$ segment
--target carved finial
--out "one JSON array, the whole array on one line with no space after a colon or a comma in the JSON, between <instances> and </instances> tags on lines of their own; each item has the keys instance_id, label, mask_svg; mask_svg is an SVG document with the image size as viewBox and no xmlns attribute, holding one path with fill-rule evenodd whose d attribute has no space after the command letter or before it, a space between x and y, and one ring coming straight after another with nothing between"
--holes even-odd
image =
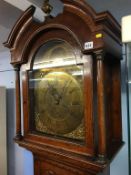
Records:
<instances>
[{"instance_id":1,"label":"carved finial","mask_svg":"<svg viewBox=\"0 0 131 175\"><path fill-rule=\"evenodd\" d=\"M50 14L53 8L49 3L49 0L44 0L44 2L42 8L41 8L43 12L47 14L48 16Z\"/></svg>"}]
</instances>

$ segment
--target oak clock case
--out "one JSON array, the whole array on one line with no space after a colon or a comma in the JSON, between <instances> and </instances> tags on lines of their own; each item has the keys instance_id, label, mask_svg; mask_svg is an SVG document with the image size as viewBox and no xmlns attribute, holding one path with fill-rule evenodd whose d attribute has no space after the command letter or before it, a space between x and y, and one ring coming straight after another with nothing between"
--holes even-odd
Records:
<instances>
[{"instance_id":1,"label":"oak clock case","mask_svg":"<svg viewBox=\"0 0 131 175\"><path fill-rule=\"evenodd\" d=\"M34 156L34 175L96 175L102 172L110 163L115 154L116 154L123 144L122 139L121 101L120 72L121 50L121 30L119 25L114 18L109 12L96 13L84 0L61 0L64 6L63 12L55 17L47 16L44 22L38 22L33 17L36 8L32 6L25 11L16 23L4 45L10 49L11 53L11 63L14 67L16 75L16 131L15 142L21 146L31 151Z\"/></svg>"}]
</instances>

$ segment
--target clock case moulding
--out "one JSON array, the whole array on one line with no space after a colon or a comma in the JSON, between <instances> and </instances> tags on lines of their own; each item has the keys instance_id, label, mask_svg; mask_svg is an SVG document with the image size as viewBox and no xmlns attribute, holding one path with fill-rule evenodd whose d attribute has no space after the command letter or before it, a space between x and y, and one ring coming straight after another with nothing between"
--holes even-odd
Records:
<instances>
[{"instance_id":1,"label":"clock case moulding","mask_svg":"<svg viewBox=\"0 0 131 175\"><path fill-rule=\"evenodd\" d=\"M60 170L62 174L68 174L73 175L77 173L82 175L87 174L96 174L102 171L106 167L107 167L114 156L123 144L122 139L121 101L120 72L120 64L122 52L121 51L122 44L121 43L121 27L109 12L96 13L84 0L61 0L64 5L64 9L62 13L55 17L48 16L45 21L41 23L34 20L33 15L35 11L35 7L31 6L23 13L14 26L8 38L7 42L4 43L5 47L9 47L11 54L11 64L14 66L16 74L16 133L15 142L33 152L35 165L35 174L46 174L44 170L46 165L50 169L55 166L56 172ZM28 107L29 103L27 85L28 87L28 81L27 76L22 82L22 88L23 108L21 109L20 68L24 64L29 65L29 62L33 57L36 51L41 45L47 41L55 38L62 39L70 43L74 49L78 49L78 54L85 56L88 59L89 65L84 69L88 69L89 73L86 78L87 88L87 94L84 95L89 99L86 105L88 113L86 126L88 130L86 145L84 148L66 141L62 141L58 139L52 139L45 136L41 136L31 133L29 126L29 122ZM22 109L24 114L24 134L22 134L21 119L21 111ZM93 47L90 49L85 47L85 43L89 42L93 42ZM50 175L53 170L51 170L46 172Z\"/></svg>"}]
</instances>

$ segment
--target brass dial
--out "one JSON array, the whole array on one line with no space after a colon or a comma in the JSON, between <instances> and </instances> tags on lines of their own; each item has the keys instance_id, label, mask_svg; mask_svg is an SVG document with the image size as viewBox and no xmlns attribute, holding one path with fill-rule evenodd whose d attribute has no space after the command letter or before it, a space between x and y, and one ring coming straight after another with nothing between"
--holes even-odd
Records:
<instances>
[{"instance_id":1,"label":"brass dial","mask_svg":"<svg viewBox=\"0 0 131 175\"><path fill-rule=\"evenodd\" d=\"M38 115L41 122L41 126L43 127L43 133L45 130L45 132L53 134L60 134L60 135L69 133L76 129L81 123L83 116L83 95L79 84L75 78L71 75L65 72L63 72L57 71L59 72L50 72L45 75L37 85L37 87L35 93L37 103L36 106L36 110Z\"/></svg>"}]
</instances>

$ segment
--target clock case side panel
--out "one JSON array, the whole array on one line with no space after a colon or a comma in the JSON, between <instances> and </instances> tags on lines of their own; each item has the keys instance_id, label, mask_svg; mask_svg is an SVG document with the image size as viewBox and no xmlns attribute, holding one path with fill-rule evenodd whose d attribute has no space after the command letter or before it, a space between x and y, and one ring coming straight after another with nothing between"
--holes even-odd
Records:
<instances>
[{"instance_id":1,"label":"clock case side panel","mask_svg":"<svg viewBox=\"0 0 131 175\"><path fill-rule=\"evenodd\" d=\"M107 157L111 160L115 155L117 151L121 148L123 144L122 137L122 130L121 103L121 67L120 60L118 59L113 59L113 55L107 53L105 56L105 60L103 61L104 69L104 79L105 97L105 110L107 134Z\"/></svg>"},{"instance_id":2,"label":"clock case side panel","mask_svg":"<svg viewBox=\"0 0 131 175\"><path fill-rule=\"evenodd\" d=\"M120 62L121 60L117 58L113 55L109 53L102 50L95 52L94 56L95 60L94 62L96 67L95 76L95 80L94 84L96 84L96 97L97 95L96 104L96 109L97 113L94 115L97 116L98 125L96 127L98 131L98 148L98 153L99 161L103 162L107 160L111 161L117 152L119 151L123 144L122 137L122 127L121 106L121 66Z\"/></svg>"}]
</instances>

